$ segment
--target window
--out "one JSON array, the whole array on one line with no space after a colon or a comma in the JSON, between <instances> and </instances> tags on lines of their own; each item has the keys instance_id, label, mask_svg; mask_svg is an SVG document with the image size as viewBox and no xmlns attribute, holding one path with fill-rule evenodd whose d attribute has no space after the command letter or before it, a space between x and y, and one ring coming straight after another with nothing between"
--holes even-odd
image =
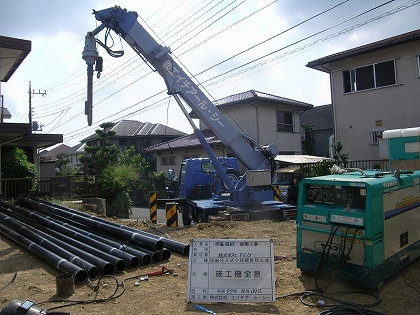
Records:
<instances>
[{"instance_id":1,"label":"window","mask_svg":"<svg viewBox=\"0 0 420 315\"><path fill-rule=\"evenodd\" d=\"M372 130L370 131L369 132L369 145L379 145L379 139L382 138L383 130Z\"/></svg>"},{"instance_id":2,"label":"window","mask_svg":"<svg viewBox=\"0 0 420 315\"><path fill-rule=\"evenodd\" d=\"M203 163L202 161L201 167L201 171L204 173L211 173L215 172L215 169L211 161L204 161Z\"/></svg>"},{"instance_id":3,"label":"window","mask_svg":"<svg viewBox=\"0 0 420 315\"><path fill-rule=\"evenodd\" d=\"M394 85L396 84L395 60L388 61L347 70L342 72L343 80L343 85L344 93L348 93L387 86Z\"/></svg>"},{"instance_id":4,"label":"window","mask_svg":"<svg viewBox=\"0 0 420 315\"><path fill-rule=\"evenodd\" d=\"M127 138L119 138L119 146L127 146Z\"/></svg>"},{"instance_id":5,"label":"window","mask_svg":"<svg viewBox=\"0 0 420 315\"><path fill-rule=\"evenodd\" d=\"M169 156L165 157L161 157L161 165L176 165L175 160L175 156Z\"/></svg>"},{"instance_id":6,"label":"window","mask_svg":"<svg viewBox=\"0 0 420 315\"><path fill-rule=\"evenodd\" d=\"M293 112L277 111L277 131L289 132L293 132Z\"/></svg>"}]
</instances>

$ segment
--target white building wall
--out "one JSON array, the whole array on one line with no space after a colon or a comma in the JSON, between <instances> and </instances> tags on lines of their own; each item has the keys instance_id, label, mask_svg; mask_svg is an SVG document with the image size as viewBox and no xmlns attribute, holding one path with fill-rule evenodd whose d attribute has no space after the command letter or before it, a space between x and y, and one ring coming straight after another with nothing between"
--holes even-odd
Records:
<instances>
[{"instance_id":1,"label":"white building wall","mask_svg":"<svg viewBox=\"0 0 420 315\"><path fill-rule=\"evenodd\" d=\"M349 153L350 160L367 159L380 159L380 145L369 145L369 131L377 129L383 130L414 127L419 125L420 117L419 105L420 95L420 82L416 62L416 58L420 53L419 41L402 45L336 62L330 65L332 72L332 94L335 123L335 130L336 140L340 140L343 144L343 153ZM396 63L397 85L390 86L344 94L342 76L342 71L371 64L385 61L395 59Z\"/></svg>"}]
</instances>

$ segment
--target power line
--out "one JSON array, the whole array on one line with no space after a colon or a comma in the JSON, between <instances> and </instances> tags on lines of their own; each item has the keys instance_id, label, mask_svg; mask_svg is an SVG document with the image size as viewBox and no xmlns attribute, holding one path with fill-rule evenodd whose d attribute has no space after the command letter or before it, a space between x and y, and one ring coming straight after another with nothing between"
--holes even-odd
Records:
<instances>
[{"instance_id":1,"label":"power line","mask_svg":"<svg viewBox=\"0 0 420 315\"><path fill-rule=\"evenodd\" d=\"M387 4L393 1L394 0L391 0L387 2L373 8L365 11L350 18L340 22L332 26L312 34L292 43L282 47L276 50L264 55L245 63L241 65L224 72L212 78L202 82L203 83L213 80L218 77L222 76L226 74L234 71L245 66L253 63L257 61L265 58L278 52L288 48L292 46L302 42L308 39L325 32L334 28L349 21L359 17Z\"/></svg>"},{"instance_id":2,"label":"power line","mask_svg":"<svg viewBox=\"0 0 420 315\"><path fill-rule=\"evenodd\" d=\"M291 45L287 45L289 46L283 47L269 54L267 54L250 62L244 64L239 67L236 67L236 68L226 72L222 74L223 77L226 74L239 69L240 68L244 67L249 64L257 61L267 57L268 56L278 52L291 46ZM203 82L203 83L208 82L210 82L216 78L222 76L220 75L218 75L208 80ZM292 44L293 45L301 42L315 35L312 35L307 37L302 40L296 42ZM251 69L242 71L242 72L246 72L251 70L255 68L256 67L251 67L249 68ZM211 85L221 81L214 81L213 83L209 83L208 85ZM139 104L140 102L139 102L127 108L131 108L131 107ZM200 74L204 72L209 70L210 68L209 68L199 73ZM414 2L415 3L410 6L417 4L418 4L418 1L414 1ZM342 34L342 32L341 30L341 34L337 35L338 36ZM307 47L309 46L305 45L306 48L309 48ZM214 66L212 68L218 65L220 64L218 64ZM113 95L117 93L119 92L115 92ZM132 113L135 113L139 111L136 111ZM340 22L338 25L341 24ZM317 34L320 33L319 31ZM232 56L230 59L233 58ZM224 60L222 63L225 62ZM111 97L111 96L112 95L108 96ZM391 1L387 2L388 3ZM296 51L298 50L293 50ZM266 63L261 63L264 64ZM228 78L224 79L225 80ZM137 81L139 80L138 78Z\"/></svg>"},{"instance_id":3,"label":"power line","mask_svg":"<svg viewBox=\"0 0 420 315\"><path fill-rule=\"evenodd\" d=\"M315 15L314 15L307 19L302 21L287 29L269 38L238 53L204 70L197 74L197 76L203 73L224 63L242 54L263 44L279 36L284 34L305 23L328 12L349 1L350 0L346 0L334 6Z\"/></svg>"}]
</instances>

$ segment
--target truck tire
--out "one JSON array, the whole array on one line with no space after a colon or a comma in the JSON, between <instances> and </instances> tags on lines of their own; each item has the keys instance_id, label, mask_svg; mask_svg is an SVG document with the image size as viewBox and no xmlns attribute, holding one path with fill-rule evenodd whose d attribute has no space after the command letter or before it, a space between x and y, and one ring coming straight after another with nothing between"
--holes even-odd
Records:
<instances>
[{"instance_id":1,"label":"truck tire","mask_svg":"<svg viewBox=\"0 0 420 315\"><path fill-rule=\"evenodd\" d=\"M228 169L226 172L231 182L238 182L240 178L242 175L237 170L233 169ZM223 189L224 191L228 191L228 189L224 182L223 183Z\"/></svg>"},{"instance_id":2,"label":"truck tire","mask_svg":"<svg viewBox=\"0 0 420 315\"><path fill-rule=\"evenodd\" d=\"M189 205L185 205L182 212L182 216L183 226L187 226L191 225L192 219L192 207Z\"/></svg>"}]
</instances>

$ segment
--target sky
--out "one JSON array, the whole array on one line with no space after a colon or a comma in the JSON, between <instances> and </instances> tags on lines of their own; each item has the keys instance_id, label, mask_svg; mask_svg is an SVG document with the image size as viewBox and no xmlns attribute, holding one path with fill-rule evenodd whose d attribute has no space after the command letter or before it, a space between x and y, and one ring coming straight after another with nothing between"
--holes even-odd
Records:
<instances>
[{"instance_id":1,"label":"sky","mask_svg":"<svg viewBox=\"0 0 420 315\"><path fill-rule=\"evenodd\" d=\"M339 52L420 28L420 0L256 0L156 0L150 1L128 0L92 0L80 1L58 0L0 0L0 35L28 40L32 43L31 52L9 80L1 85L1 92L4 96L4 106L12 113L12 118L6 122L29 123L29 84L31 89L32 120L38 122L44 134L63 134L65 144L73 146L92 134L105 122L116 122L124 119L161 124L191 134L192 128L174 100L168 97L163 79L155 72L113 31L107 42L115 50L124 50L124 56L114 59L102 48L97 49L104 60L104 69L99 79L94 75L93 122L89 127L83 110L86 97L86 65L82 57L85 34L99 26L91 10L101 10L117 5L139 14L138 22L161 44L170 48L174 57L202 88L210 99L214 100L251 90L277 95L317 106L331 104L329 74L306 67L307 62ZM98 39L104 42L105 30L98 34Z\"/></svg>"}]
</instances>

